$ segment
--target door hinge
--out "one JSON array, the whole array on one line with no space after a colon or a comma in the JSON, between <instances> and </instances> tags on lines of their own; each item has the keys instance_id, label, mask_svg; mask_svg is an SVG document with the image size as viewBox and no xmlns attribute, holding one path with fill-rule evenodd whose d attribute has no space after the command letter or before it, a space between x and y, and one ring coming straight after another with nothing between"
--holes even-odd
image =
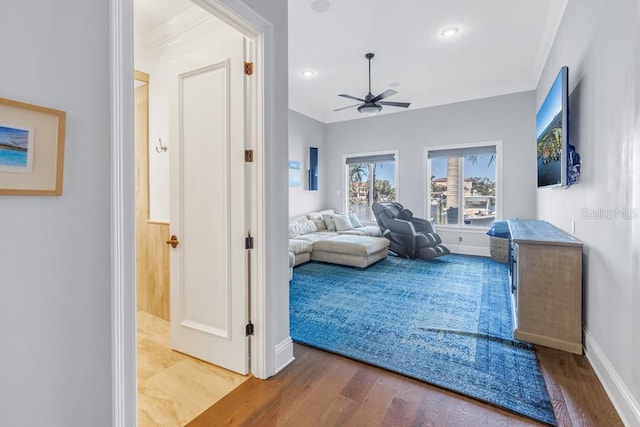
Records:
<instances>
[{"instance_id":1,"label":"door hinge","mask_svg":"<svg viewBox=\"0 0 640 427\"><path fill-rule=\"evenodd\" d=\"M254 334L254 326L250 320L246 326L246 336L253 336Z\"/></svg>"},{"instance_id":2,"label":"door hinge","mask_svg":"<svg viewBox=\"0 0 640 427\"><path fill-rule=\"evenodd\" d=\"M245 249L253 249L254 247L254 241L252 236L247 236L245 239Z\"/></svg>"},{"instance_id":3,"label":"door hinge","mask_svg":"<svg viewBox=\"0 0 640 427\"><path fill-rule=\"evenodd\" d=\"M253 162L254 158L254 151L252 150L246 150L244 151L245 157L245 162Z\"/></svg>"},{"instance_id":4,"label":"door hinge","mask_svg":"<svg viewBox=\"0 0 640 427\"><path fill-rule=\"evenodd\" d=\"M246 62L245 60L244 65L244 74L249 76L253 74L254 69L254 65L253 62Z\"/></svg>"}]
</instances>

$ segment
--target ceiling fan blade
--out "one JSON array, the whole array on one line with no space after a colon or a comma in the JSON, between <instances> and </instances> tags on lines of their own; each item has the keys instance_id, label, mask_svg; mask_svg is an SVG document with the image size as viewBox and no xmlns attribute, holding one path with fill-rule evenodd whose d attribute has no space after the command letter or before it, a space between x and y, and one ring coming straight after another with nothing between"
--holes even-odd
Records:
<instances>
[{"instance_id":1,"label":"ceiling fan blade","mask_svg":"<svg viewBox=\"0 0 640 427\"><path fill-rule=\"evenodd\" d=\"M355 107L361 105L359 104L353 104L355 105L351 105L346 107L339 108L332 111L338 111L343 110L349 108Z\"/></svg>"},{"instance_id":2,"label":"ceiling fan blade","mask_svg":"<svg viewBox=\"0 0 640 427\"><path fill-rule=\"evenodd\" d=\"M398 93L398 92L392 89L389 89L384 92L378 95L372 99L371 100L370 102L375 103L381 100Z\"/></svg>"},{"instance_id":3,"label":"ceiling fan blade","mask_svg":"<svg viewBox=\"0 0 640 427\"><path fill-rule=\"evenodd\" d=\"M341 94L337 95L339 96L355 100L363 102L367 102L365 100L360 98L345 94Z\"/></svg>"},{"instance_id":4,"label":"ceiling fan blade","mask_svg":"<svg viewBox=\"0 0 640 427\"><path fill-rule=\"evenodd\" d=\"M410 106L410 103L406 102L394 102L382 101L378 104L389 106L401 107L406 108Z\"/></svg>"}]
</instances>

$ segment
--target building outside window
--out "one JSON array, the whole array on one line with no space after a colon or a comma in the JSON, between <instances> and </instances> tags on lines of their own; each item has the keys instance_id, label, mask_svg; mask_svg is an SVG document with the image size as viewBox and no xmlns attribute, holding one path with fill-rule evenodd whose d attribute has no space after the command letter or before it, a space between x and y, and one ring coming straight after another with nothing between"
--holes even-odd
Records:
<instances>
[{"instance_id":1,"label":"building outside window","mask_svg":"<svg viewBox=\"0 0 640 427\"><path fill-rule=\"evenodd\" d=\"M497 205L500 201L497 196L497 175L496 171L497 155L496 145L481 145L470 147L427 150L428 169L430 176L427 184L428 216L441 226L449 225L475 227L488 227L496 219Z\"/></svg>"},{"instance_id":2,"label":"building outside window","mask_svg":"<svg viewBox=\"0 0 640 427\"><path fill-rule=\"evenodd\" d=\"M394 152L385 154L355 155L346 157L346 180L347 208L349 212L355 213L358 218L365 221L376 221L370 206L375 202L396 201L397 194L396 179L396 156Z\"/></svg>"}]
</instances>

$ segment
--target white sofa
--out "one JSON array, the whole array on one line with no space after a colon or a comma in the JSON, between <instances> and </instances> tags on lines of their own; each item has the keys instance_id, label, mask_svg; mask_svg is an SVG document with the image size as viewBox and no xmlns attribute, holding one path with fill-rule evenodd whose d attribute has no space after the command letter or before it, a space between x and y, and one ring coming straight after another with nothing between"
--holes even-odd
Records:
<instances>
[{"instance_id":1,"label":"white sofa","mask_svg":"<svg viewBox=\"0 0 640 427\"><path fill-rule=\"evenodd\" d=\"M290 218L289 227L290 278L294 266L313 260L328 262L359 267L363 268L387 256L388 240L382 237L379 227L375 225L362 225L354 215L344 215L330 209Z\"/></svg>"}]
</instances>

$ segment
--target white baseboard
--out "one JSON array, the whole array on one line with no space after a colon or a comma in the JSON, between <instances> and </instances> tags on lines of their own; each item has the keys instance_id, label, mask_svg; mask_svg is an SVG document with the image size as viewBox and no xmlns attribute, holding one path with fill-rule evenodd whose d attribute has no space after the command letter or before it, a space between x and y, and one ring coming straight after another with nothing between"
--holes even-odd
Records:
<instances>
[{"instance_id":1,"label":"white baseboard","mask_svg":"<svg viewBox=\"0 0 640 427\"><path fill-rule=\"evenodd\" d=\"M276 374L283 369L288 365L295 360L293 353L293 343L290 337L279 343L275 347L275 372Z\"/></svg>"},{"instance_id":2,"label":"white baseboard","mask_svg":"<svg viewBox=\"0 0 640 427\"><path fill-rule=\"evenodd\" d=\"M453 245L447 244L447 248L452 252L450 253L469 255L490 257L490 252L489 248L483 247L463 245Z\"/></svg>"},{"instance_id":3,"label":"white baseboard","mask_svg":"<svg viewBox=\"0 0 640 427\"><path fill-rule=\"evenodd\" d=\"M640 404L634 397L606 356L602 349L585 327L584 331L585 339L585 354L590 363L617 411L625 426L640 426Z\"/></svg>"}]
</instances>

